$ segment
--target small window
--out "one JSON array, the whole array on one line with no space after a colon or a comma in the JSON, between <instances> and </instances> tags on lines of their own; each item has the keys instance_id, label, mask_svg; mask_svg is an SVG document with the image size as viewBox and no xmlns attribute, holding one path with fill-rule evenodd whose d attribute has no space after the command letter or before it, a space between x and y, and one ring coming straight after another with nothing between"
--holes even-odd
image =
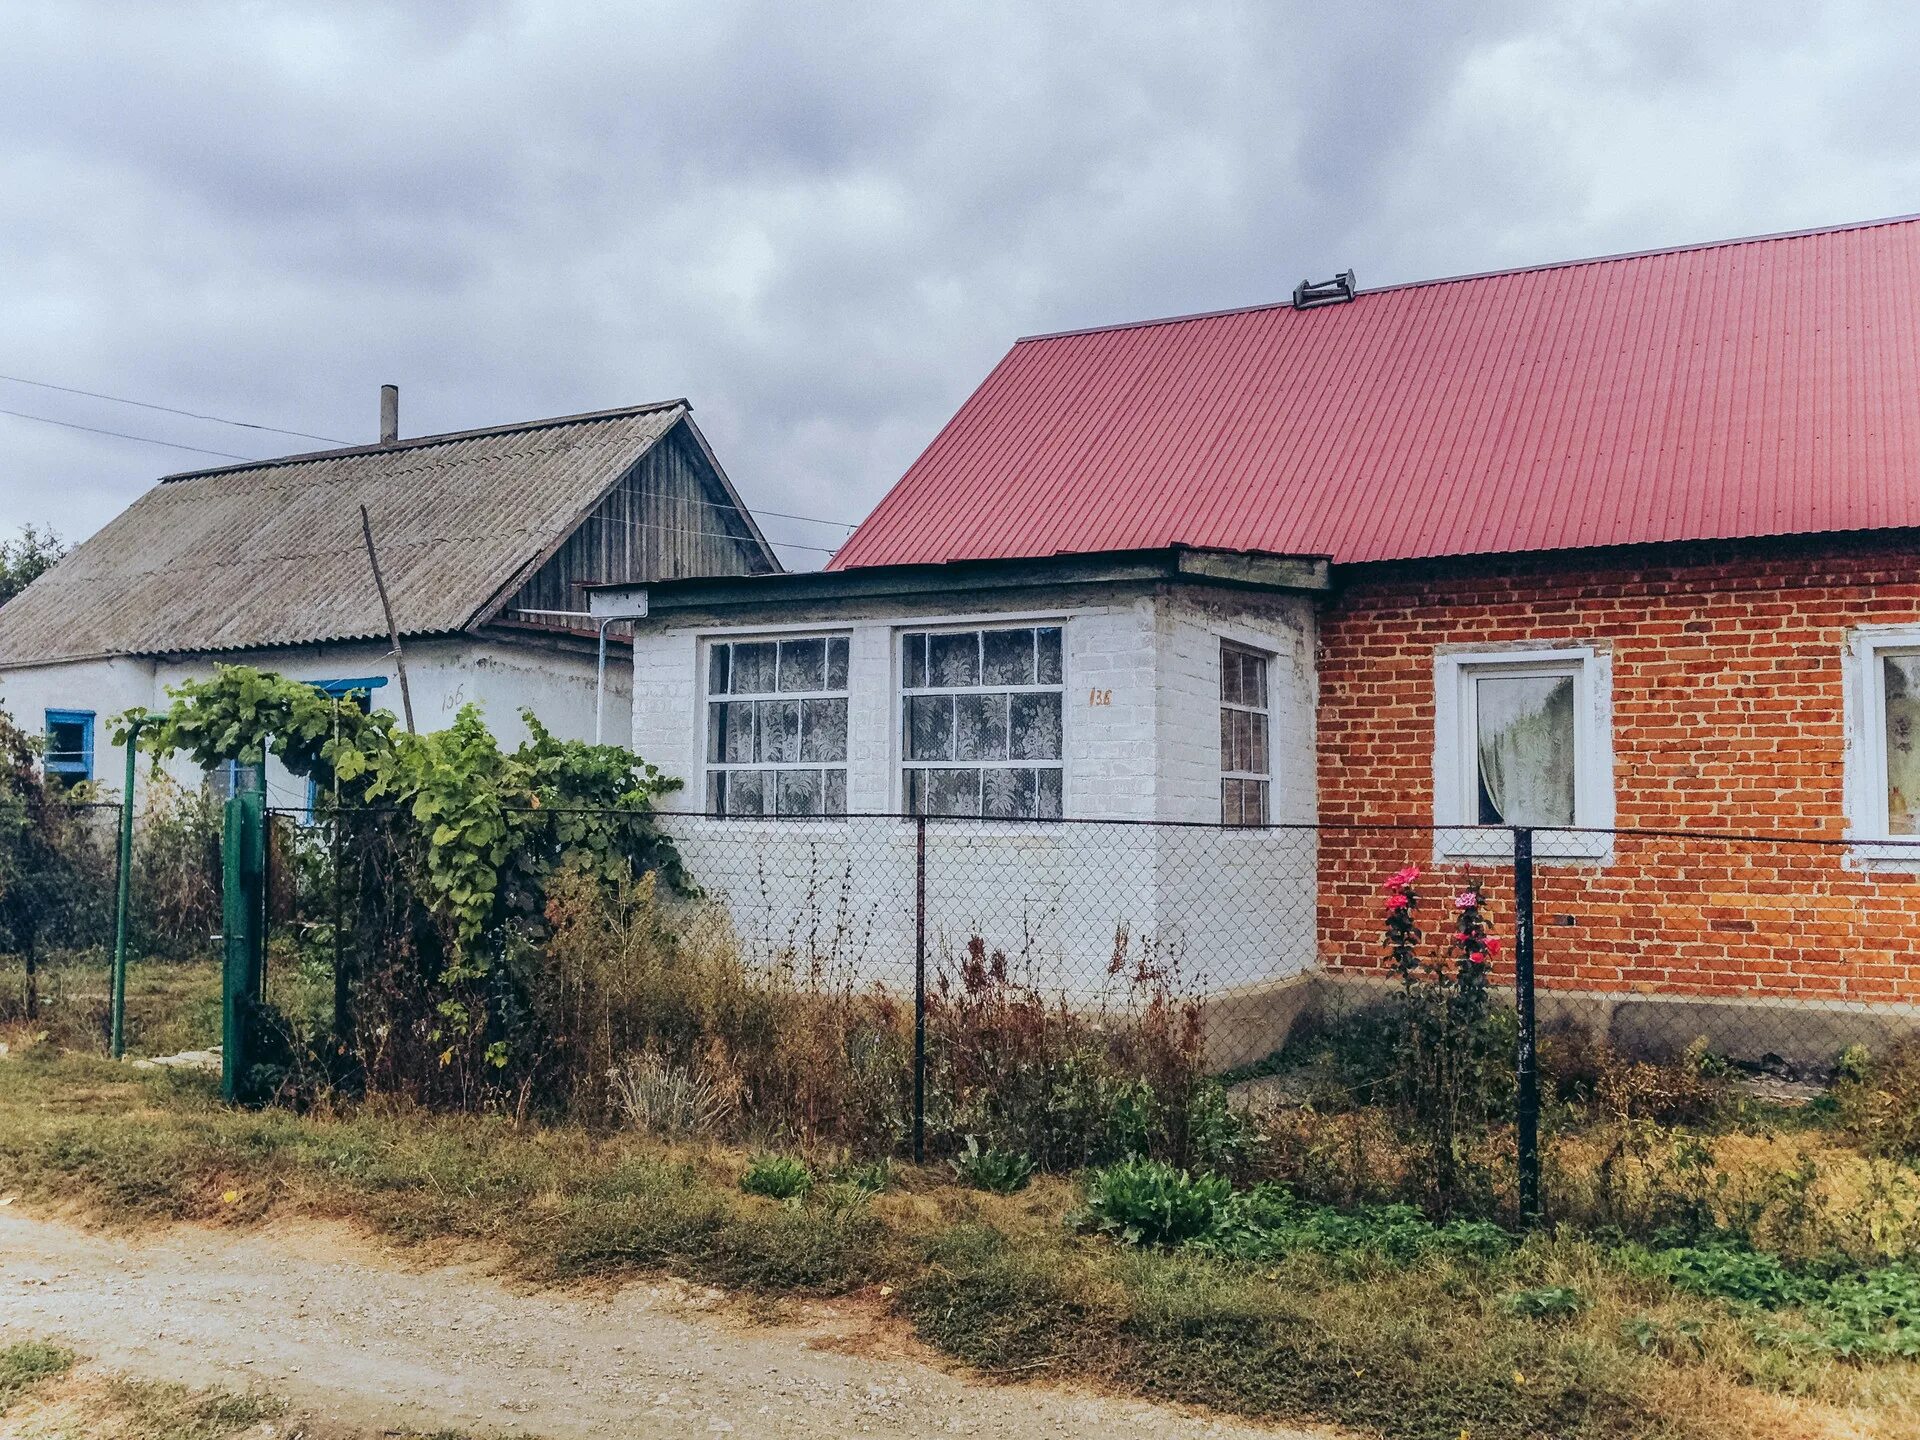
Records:
<instances>
[{"instance_id":1,"label":"small window","mask_svg":"<svg viewBox=\"0 0 1920 1440\"><path fill-rule=\"evenodd\" d=\"M1920 870L1920 807L1920 630L1906 628L1869 630L1851 637L1847 699L1846 798L1850 833L1859 841L1889 840L1898 843L1874 850L1870 845L1857 851L1857 857L1874 865Z\"/></svg>"},{"instance_id":2,"label":"small window","mask_svg":"<svg viewBox=\"0 0 1920 1440\"><path fill-rule=\"evenodd\" d=\"M45 743L43 757L43 771L49 779L63 785L72 785L93 778L94 711L52 710L45 711Z\"/></svg>"},{"instance_id":3,"label":"small window","mask_svg":"<svg viewBox=\"0 0 1920 1440\"><path fill-rule=\"evenodd\" d=\"M906 633L901 638L903 792L908 813L1009 819L1059 819L1063 811L1063 631L1058 625Z\"/></svg>"},{"instance_id":4,"label":"small window","mask_svg":"<svg viewBox=\"0 0 1920 1440\"><path fill-rule=\"evenodd\" d=\"M264 790L264 766L255 764L246 764L229 759L206 771L206 786L214 798L223 802L239 794Z\"/></svg>"},{"instance_id":5,"label":"small window","mask_svg":"<svg viewBox=\"0 0 1920 1440\"><path fill-rule=\"evenodd\" d=\"M1443 827L1527 827L1545 830L1606 830L1614 823L1605 718L1608 678L1604 657L1582 650L1440 655L1437 667L1435 805L1441 854L1505 854L1507 838ZM1593 858L1606 852L1609 836L1549 833L1536 839L1536 854L1544 858Z\"/></svg>"},{"instance_id":6,"label":"small window","mask_svg":"<svg viewBox=\"0 0 1920 1440\"><path fill-rule=\"evenodd\" d=\"M1268 695L1270 656L1247 647L1223 641L1220 648L1221 822L1230 825L1265 825L1270 815L1270 713Z\"/></svg>"},{"instance_id":7,"label":"small window","mask_svg":"<svg viewBox=\"0 0 1920 1440\"><path fill-rule=\"evenodd\" d=\"M849 640L845 635L714 642L708 652L707 809L710 814L744 816L845 816L847 807L848 701Z\"/></svg>"}]
</instances>

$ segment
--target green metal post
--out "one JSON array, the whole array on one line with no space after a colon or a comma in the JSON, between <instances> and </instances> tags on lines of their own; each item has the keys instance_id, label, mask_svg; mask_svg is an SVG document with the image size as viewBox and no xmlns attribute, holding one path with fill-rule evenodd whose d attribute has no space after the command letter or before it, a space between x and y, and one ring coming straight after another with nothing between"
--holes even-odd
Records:
<instances>
[{"instance_id":1,"label":"green metal post","mask_svg":"<svg viewBox=\"0 0 1920 1440\"><path fill-rule=\"evenodd\" d=\"M223 818L223 1018L222 1093L229 1103L240 1099L249 1061L247 1054L247 1019L261 969L261 897L264 868L263 796L256 790L244 790L227 800Z\"/></svg>"},{"instance_id":2,"label":"green metal post","mask_svg":"<svg viewBox=\"0 0 1920 1440\"><path fill-rule=\"evenodd\" d=\"M125 778L121 804L113 961L111 988L111 1053L114 1059L124 1058L125 1048L125 1001L130 910L130 881L138 735L143 721L137 718L132 721L126 737Z\"/></svg>"}]
</instances>

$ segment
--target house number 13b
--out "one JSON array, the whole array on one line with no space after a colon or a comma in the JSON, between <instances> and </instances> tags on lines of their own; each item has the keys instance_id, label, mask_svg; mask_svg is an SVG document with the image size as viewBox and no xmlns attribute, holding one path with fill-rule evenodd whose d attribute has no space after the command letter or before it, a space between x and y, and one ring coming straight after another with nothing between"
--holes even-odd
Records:
<instances>
[{"instance_id":1,"label":"house number 13b","mask_svg":"<svg viewBox=\"0 0 1920 1440\"><path fill-rule=\"evenodd\" d=\"M1112 689L1106 689L1094 688L1089 691L1088 700L1089 706L1102 707L1112 705Z\"/></svg>"}]
</instances>

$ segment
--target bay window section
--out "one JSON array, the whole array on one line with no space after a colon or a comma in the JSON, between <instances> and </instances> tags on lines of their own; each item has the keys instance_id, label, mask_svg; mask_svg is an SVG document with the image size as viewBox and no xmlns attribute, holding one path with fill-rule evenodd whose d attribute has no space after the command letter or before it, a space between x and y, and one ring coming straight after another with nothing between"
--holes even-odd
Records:
<instances>
[{"instance_id":1,"label":"bay window section","mask_svg":"<svg viewBox=\"0 0 1920 1440\"><path fill-rule=\"evenodd\" d=\"M847 787L849 639L843 635L715 642L709 646L706 807L714 815L802 817L845 816Z\"/></svg>"},{"instance_id":2,"label":"bay window section","mask_svg":"<svg viewBox=\"0 0 1920 1440\"><path fill-rule=\"evenodd\" d=\"M1064 688L1061 627L1024 626L956 631L909 632L902 636L902 740L904 801L908 813L998 819L1059 819L1062 813Z\"/></svg>"}]
</instances>

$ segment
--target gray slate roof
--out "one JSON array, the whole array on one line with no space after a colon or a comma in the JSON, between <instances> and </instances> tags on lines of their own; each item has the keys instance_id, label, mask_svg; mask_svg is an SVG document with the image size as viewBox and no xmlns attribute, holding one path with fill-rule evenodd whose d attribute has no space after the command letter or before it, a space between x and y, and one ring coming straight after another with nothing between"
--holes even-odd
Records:
<instances>
[{"instance_id":1,"label":"gray slate roof","mask_svg":"<svg viewBox=\"0 0 1920 1440\"><path fill-rule=\"evenodd\" d=\"M188 473L167 477L12 601L0 607L0 667L120 654L163 655L386 636L386 629L362 541L359 506L366 504L397 624L403 634L455 633L480 620L581 518L624 472L689 412L682 401Z\"/></svg>"}]
</instances>

